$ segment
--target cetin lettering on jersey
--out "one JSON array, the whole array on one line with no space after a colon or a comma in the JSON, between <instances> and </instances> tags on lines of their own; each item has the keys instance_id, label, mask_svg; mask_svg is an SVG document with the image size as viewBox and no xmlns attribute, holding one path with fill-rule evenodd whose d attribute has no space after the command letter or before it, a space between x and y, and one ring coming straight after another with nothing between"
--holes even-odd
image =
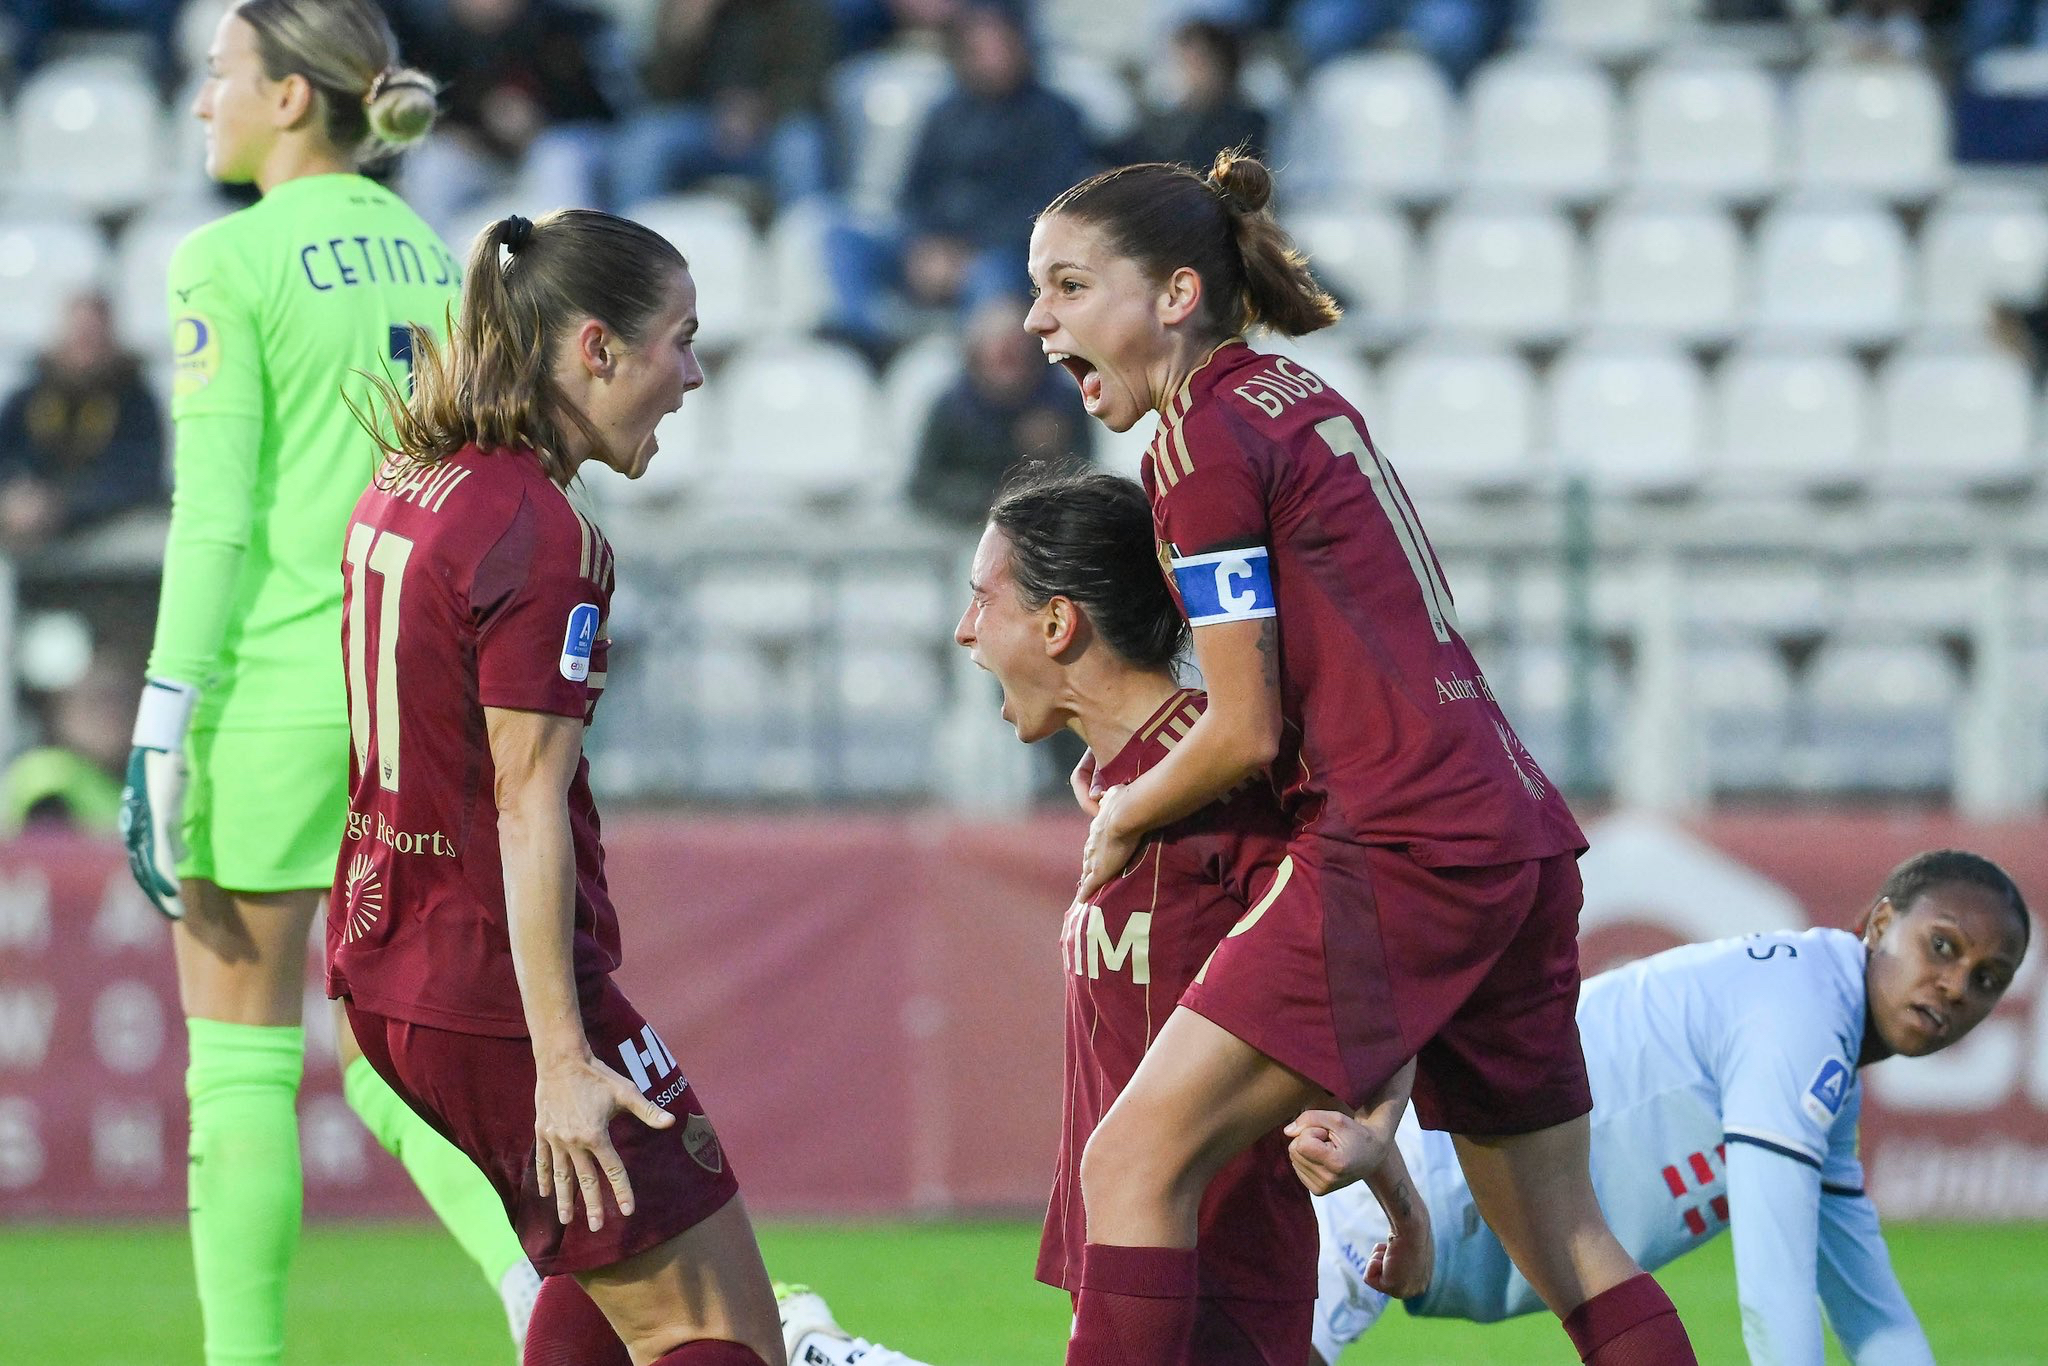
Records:
<instances>
[{"instance_id":1,"label":"cetin lettering on jersey","mask_svg":"<svg viewBox=\"0 0 2048 1366\"><path fill-rule=\"evenodd\" d=\"M1323 392L1325 387L1320 378L1286 358L1276 358L1273 365L1252 375L1233 390L1235 394L1253 404L1270 417L1278 417L1295 402L1311 394Z\"/></svg>"},{"instance_id":2,"label":"cetin lettering on jersey","mask_svg":"<svg viewBox=\"0 0 2048 1366\"><path fill-rule=\"evenodd\" d=\"M440 857L455 857L458 847L440 831L423 832L406 832L393 826L380 814L351 811L348 818L348 838L352 840L375 839L402 854L429 854Z\"/></svg>"},{"instance_id":3,"label":"cetin lettering on jersey","mask_svg":"<svg viewBox=\"0 0 2048 1366\"><path fill-rule=\"evenodd\" d=\"M422 249L408 239L353 235L304 244L299 251L300 266L310 286L320 292L363 284L412 284L444 286L460 281L459 268L452 255L437 243L427 243L423 260Z\"/></svg>"},{"instance_id":4,"label":"cetin lettering on jersey","mask_svg":"<svg viewBox=\"0 0 2048 1366\"><path fill-rule=\"evenodd\" d=\"M1138 985L1149 985L1149 932L1152 916L1150 912L1133 912L1126 921L1121 935L1113 940L1109 935L1105 918L1099 906L1077 902L1068 911L1066 932L1063 936L1070 970L1077 976L1085 975L1092 980L1100 978L1105 961L1111 973L1121 970L1129 962L1132 981Z\"/></svg>"}]
</instances>

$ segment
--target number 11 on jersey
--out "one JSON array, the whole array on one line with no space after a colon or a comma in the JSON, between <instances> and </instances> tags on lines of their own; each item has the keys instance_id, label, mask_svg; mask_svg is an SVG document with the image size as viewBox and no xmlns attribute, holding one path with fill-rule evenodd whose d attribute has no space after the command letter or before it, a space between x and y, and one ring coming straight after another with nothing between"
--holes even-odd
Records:
<instances>
[{"instance_id":1,"label":"number 11 on jersey","mask_svg":"<svg viewBox=\"0 0 2048 1366\"><path fill-rule=\"evenodd\" d=\"M345 554L349 591L347 619L351 736L359 769L367 770L374 761L380 785L387 791L398 792L400 773L400 720L396 671L396 656L400 599L404 584L404 570L414 545L411 539L355 522L350 528ZM366 674L369 623L375 620L378 641L373 713ZM382 579L374 619L367 606L369 576Z\"/></svg>"}]
</instances>

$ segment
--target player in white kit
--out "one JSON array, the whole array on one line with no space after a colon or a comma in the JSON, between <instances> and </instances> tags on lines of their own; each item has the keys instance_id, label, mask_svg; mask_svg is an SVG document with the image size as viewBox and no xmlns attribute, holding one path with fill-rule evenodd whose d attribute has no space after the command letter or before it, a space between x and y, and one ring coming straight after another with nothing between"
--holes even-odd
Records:
<instances>
[{"instance_id":1,"label":"player in white kit","mask_svg":"<svg viewBox=\"0 0 2048 1366\"><path fill-rule=\"evenodd\" d=\"M1894 1054L1925 1056L1958 1042L1995 1007L2021 964L2031 932L2021 893L1994 863L1959 850L1922 854L1893 871L1855 934L1831 929L1759 935L1677 948L1586 981L1577 1013L1593 1090L1591 1166L1600 1203L1617 1237L1646 1271L1663 1265L1732 1227L1744 1336L1752 1362L1820 1366L1824 1358L1821 1308L1855 1366L1930 1366L1934 1357L1891 1266L1857 1154L1861 1067ZM1389 1304L1367 1269L1388 1238L1386 1216L1346 1167L1352 1153L1369 1150L1363 1129L1341 1114L1312 1111L1293 1124L1295 1168L1319 1194L1322 1258L1314 1344L1326 1364L1370 1328ZM1421 1130L1410 1113L1396 1138L1430 1212L1436 1252L1430 1289L1404 1303L1410 1314L1490 1322L1544 1309L1477 1212L1446 1133Z\"/></svg>"}]
</instances>

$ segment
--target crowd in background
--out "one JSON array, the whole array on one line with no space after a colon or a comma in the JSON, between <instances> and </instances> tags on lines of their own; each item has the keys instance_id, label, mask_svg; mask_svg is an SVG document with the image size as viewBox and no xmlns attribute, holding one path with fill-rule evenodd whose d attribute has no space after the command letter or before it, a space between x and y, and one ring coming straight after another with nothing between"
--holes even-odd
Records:
<instances>
[{"instance_id":1,"label":"crowd in background","mask_svg":"<svg viewBox=\"0 0 2048 1366\"><path fill-rule=\"evenodd\" d=\"M1049 28L1029 0L523 0L389 0L406 58L445 82L437 132L398 169L400 188L429 221L451 232L479 202L510 194L536 205L582 203L623 211L656 196L707 187L740 199L760 220L802 204L823 213L829 302L820 331L881 365L909 340L945 328L961 336L959 376L933 405L917 444L908 501L938 521L973 526L1002 475L1022 462L1084 455L1087 427L1074 389L1015 327L1030 218L1054 194L1095 168L1130 160L1204 161L1225 145L1268 150L1277 95L1249 91L1246 64L1255 59L1295 80L1339 53L1394 44L1422 52L1459 84L1531 20L1529 0L1152 0L1153 69L1124 71L1141 104L1135 125L1113 142L1095 137L1081 107L1042 78ZM0 396L0 548L24 562L126 510L165 503L165 422L137 359L116 345L103 297L75 299L19 391ZM2030 162L2048 159L2048 0L1700 0L1699 18L1732 23L1799 22L1846 56L1926 60L1951 78L1959 159ZM881 213L847 194L850 151L830 98L835 66L877 49L907 46L944 53L951 85L923 118L895 201ZM16 82L54 54L113 35L141 57L173 100L190 87L190 16L178 0L0 0L9 80ZM30 696L31 730L60 738L70 708L55 696ZM2039 346L2039 319L2015 329L2015 344ZM39 808L33 797L0 804L9 820Z\"/></svg>"}]
</instances>

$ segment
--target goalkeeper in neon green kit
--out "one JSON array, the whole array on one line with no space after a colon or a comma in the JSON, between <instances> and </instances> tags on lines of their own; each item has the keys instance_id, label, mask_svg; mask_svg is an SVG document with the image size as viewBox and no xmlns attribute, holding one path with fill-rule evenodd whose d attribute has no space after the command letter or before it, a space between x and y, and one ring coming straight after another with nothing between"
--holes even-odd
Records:
<instances>
[{"instance_id":1,"label":"goalkeeper in neon green kit","mask_svg":"<svg viewBox=\"0 0 2048 1366\"><path fill-rule=\"evenodd\" d=\"M362 371L396 372L408 361L408 323L444 323L459 284L456 260L418 216L356 166L422 136L435 115L435 85L399 62L389 26L369 0L242 0L219 23L193 113L206 125L207 173L223 183L256 183L261 201L193 232L175 253L169 279L174 351L175 493L155 642L136 725L122 819L136 880L174 924L175 955L190 1044L190 1223L208 1366L278 1363L283 1351L284 1283L299 1231L302 1199L296 1101L303 1060L303 979L309 929L333 880L347 807L350 738L340 642L342 533L379 452L343 397ZM518 1338L538 1283L484 1175L416 1116L362 1059L340 1023L346 1097L381 1143L400 1158L431 1205L503 1294Z\"/></svg>"}]
</instances>

